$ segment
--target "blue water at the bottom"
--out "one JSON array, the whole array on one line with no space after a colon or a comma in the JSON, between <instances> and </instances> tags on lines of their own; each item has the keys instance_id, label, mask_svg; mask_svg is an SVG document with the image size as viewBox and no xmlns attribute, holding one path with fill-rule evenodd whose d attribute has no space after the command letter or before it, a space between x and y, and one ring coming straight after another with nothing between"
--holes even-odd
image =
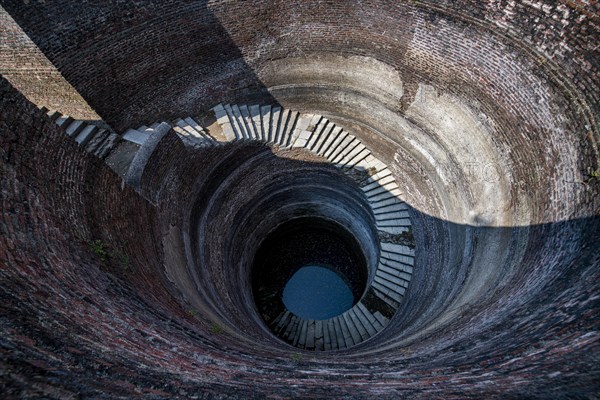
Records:
<instances>
[{"instance_id":1,"label":"blue water at the bottom","mask_svg":"<svg viewBox=\"0 0 600 400\"><path fill-rule=\"evenodd\" d=\"M331 318L338 315L351 308L353 304L353 295L350 288L346 284L337 274L329 269L317 266L305 266L298 270L287 283L284 289L283 296L283 301L287 309L298 316L308 319L321 320Z\"/></svg>"}]
</instances>

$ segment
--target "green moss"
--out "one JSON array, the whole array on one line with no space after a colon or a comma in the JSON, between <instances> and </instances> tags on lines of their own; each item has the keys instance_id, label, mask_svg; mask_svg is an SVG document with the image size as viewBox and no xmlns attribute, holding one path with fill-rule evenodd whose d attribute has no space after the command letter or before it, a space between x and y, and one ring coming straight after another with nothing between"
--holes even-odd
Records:
<instances>
[{"instance_id":1,"label":"green moss","mask_svg":"<svg viewBox=\"0 0 600 400\"><path fill-rule=\"evenodd\" d=\"M98 257L100 261L104 263L108 261L109 256L109 252L108 247L103 241L98 239L99 240L95 240L90 243L90 248L93 253Z\"/></svg>"},{"instance_id":2,"label":"green moss","mask_svg":"<svg viewBox=\"0 0 600 400\"><path fill-rule=\"evenodd\" d=\"M215 334L219 334L223 332L223 328L219 325L217 323L213 323L212 325L211 323L210 331Z\"/></svg>"},{"instance_id":3,"label":"green moss","mask_svg":"<svg viewBox=\"0 0 600 400\"><path fill-rule=\"evenodd\" d=\"M90 242L90 249L103 264L111 260L117 263L125 272L129 271L131 265L130 260L128 256L116 250L110 248L108 244L104 243L102 240L98 239Z\"/></svg>"},{"instance_id":4,"label":"green moss","mask_svg":"<svg viewBox=\"0 0 600 400\"><path fill-rule=\"evenodd\" d=\"M303 361L303 359L302 354L298 353L293 353L290 358L295 363L299 363Z\"/></svg>"}]
</instances>

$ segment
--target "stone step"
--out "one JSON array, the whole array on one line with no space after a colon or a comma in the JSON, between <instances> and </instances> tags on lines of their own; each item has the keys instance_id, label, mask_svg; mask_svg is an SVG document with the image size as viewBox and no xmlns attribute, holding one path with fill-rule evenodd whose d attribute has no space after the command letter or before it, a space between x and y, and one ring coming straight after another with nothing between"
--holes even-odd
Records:
<instances>
[{"instance_id":1,"label":"stone step","mask_svg":"<svg viewBox=\"0 0 600 400\"><path fill-rule=\"evenodd\" d=\"M311 114L298 114L296 123L289 142L291 147L303 147L303 145L297 145L296 143L303 133L304 133L303 139L304 138L311 133L307 131L314 116Z\"/></svg>"},{"instance_id":2,"label":"stone step","mask_svg":"<svg viewBox=\"0 0 600 400\"><path fill-rule=\"evenodd\" d=\"M254 130L255 140L262 141L263 139L263 134L261 120L260 105L252 105L248 107L249 110L250 120L253 130Z\"/></svg>"},{"instance_id":3,"label":"stone step","mask_svg":"<svg viewBox=\"0 0 600 400\"><path fill-rule=\"evenodd\" d=\"M128 141L142 146L149 136L146 132L147 131L141 132L135 129L129 129L122 135L123 139Z\"/></svg>"},{"instance_id":4,"label":"stone step","mask_svg":"<svg viewBox=\"0 0 600 400\"><path fill-rule=\"evenodd\" d=\"M260 114L261 134L261 138L260 140L264 142L268 142L268 138L271 127L270 125L271 121L271 105L260 106Z\"/></svg>"},{"instance_id":5,"label":"stone step","mask_svg":"<svg viewBox=\"0 0 600 400\"><path fill-rule=\"evenodd\" d=\"M359 309L362 313L365 318L369 321L375 330L377 332L381 331L386 325L382 324L375 316L374 314L369 311L365 305L361 302L360 301L357 305Z\"/></svg>"},{"instance_id":6,"label":"stone step","mask_svg":"<svg viewBox=\"0 0 600 400\"><path fill-rule=\"evenodd\" d=\"M280 127L280 122L282 111L281 107L277 106L272 108L271 113L271 128L268 143L275 143L279 133Z\"/></svg>"},{"instance_id":7,"label":"stone step","mask_svg":"<svg viewBox=\"0 0 600 400\"><path fill-rule=\"evenodd\" d=\"M328 159L330 159L333 153L334 154L339 148L339 147L347 137L349 134L345 131L340 128L340 132L336 135L335 139L331 142L331 144L328 149L327 149L323 152L323 156Z\"/></svg>"},{"instance_id":8,"label":"stone step","mask_svg":"<svg viewBox=\"0 0 600 400\"><path fill-rule=\"evenodd\" d=\"M313 119L311 125L313 128L305 146L305 148L312 151L319 138L324 126L328 122L326 118L320 116L317 118Z\"/></svg>"},{"instance_id":9,"label":"stone step","mask_svg":"<svg viewBox=\"0 0 600 400\"><path fill-rule=\"evenodd\" d=\"M305 345L305 349L312 350L316 349L315 348L315 334L316 336L315 327L315 321L313 320L308 320L307 327L306 340Z\"/></svg>"},{"instance_id":10,"label":"stone step","mask_svg":"<svg viewBox=\"0 0 600 400\"><path fill-rule=\"evenodd\" d=\"M381 262L380 262L378 266L378 271L381 270L390 275L409 281L412 279L412 274L401 269L396 268L386 265Z\"/></svg>"},{"instance_id":11,"label":"stone step","mask_svg":"<svg viewBox=\"0 0 600 400\"><path fill-rule=\"evenodd\" d=\"M230 116L224 105L220 104L213 108L214 114L218 124L221 128L224 135L227 141L232 141L236 139L237 135L232 125L233 124L231 120Z\"/></svg>"},{"instance_id":12,"label":"stone step","mask_svg":"<svg viewBox=\"0 0 600 400\"><path fill-rule=\"evenodd\" d=\"M232 114L235 125L237 130L240 135L237 139L239 140L250 139L251 136L245 121L241 110L239 106L234 104L235 105L231 105Z\"/></svg>"},{"instance_id":13,"label":"stone step","mask_svg":"<svg viewBox=\"0 0 600 400\"><path fill-rule=\"evenodd\" d=\"M324 127L321 137L318 142L315 146L313 150L316 154L321 155L323 154L325 150L334 138L334 130L336 127L336 125L330 122Z\"/></svg>"},{"instance_id":14,"label":"stone step","mask_svg":"<svg viewBox=\"0 0 600 400\"><path fill-rule=\"evenodd\" d=\"M363 324L363 322L356 314L355 308L353 308L347 311L348 318L352 321L354 325L360 336L360 342L367 340L370 336L366 328Z\"/></svg>"},{"instance_id":15,"label":"stone step","mask_svg":"<svg viewBox=\"0 0 600 400\"><path fill-rule=\"evenodd\" d=\"M363 192L368 193L387 184L391 182L395 182L395 178L390 174L388 175L383 177L373 181L373 182L368 184L361 187L361 190L363 190Z\"/></svg>"},{"instance_id":16,"label":"stone step","mask_svg":"<svg viewBox=\"0 0 600 400\"><path fill-rule=\"evenodd\" d=\"M75 120L69 124L66 128L65 131L68 136L74 138L88 125L83 121L77 120Z\"/></svg>"},{"instance_id":17,"label":"stone step","mask_svg":"<svg viewBox=\"0 0 600 400\"><path fill-rule=\"evenodd\" d=\"M289 342L292 342L297 334L299 319L298 317L292 314L287 325L283 334L283 338Z\"/></svg>"},{"instance_id":18,"label":"stone step","mask_svg":"<svg viewBox=\"0 0 600 400\"><path fill-rule=\"evenodd\" d=\"M323 145L320 150L319 148L318 154L324 156L329 153L330 153L332 148L334 147L334 143L338 141L341 136L342 132L343 132L341 127L339 126L334 126L329 136L323 144Z\"/></svg>"},{"instance_id":19,"label":"stone step","mask_svg":"<svg viewBox=\"0 0 600 400\"><path fill-rule=\"evenodd\" d=\"M281 145L285 147L290 147L295 139L294 135L298 122L300 115L297 111L290 111L288 123L287 124L282 138Z\"/></svg>"},{"instance_id":20,"label":"stone step","mask_svg":"<svg viewBox=\"0 0 600 400\"><path fill-rule=\"evenodd\" d=\"M86 146L91 140L95 134L99 131L98 127L94 125L87 125L76 137L75 139L78 144L82 146Z\"/></svg>"},{"instance_id":21,"label":"stone step","mask_svg":"<svg viewBox=\"0 0 600 400\"><path fill-rule=\"evenodd\" d=\"M337 322L340 329L341 338L343 339L344 344L344 348L347 348L354 345L355 344L345 319L342 314L341 316L336 317Z\"/></svg>"},{"instance_id":22,"label":"stone step","mask_svg":"<svg viewBox=\"0 0 600 400\"><path fill-rule=\"evenodd\" d=\"M402 287L405 289L407 288L412 275L404 273L405 275L400 276L396 274L388 272L379 267L375 275L375 276L384 279L389 282L397 286ZM408 279L405 278L408 277Z\"/></svg>"},{"instance_id":23,"label":"stone step","mask_svg":"<svg viewBox=\"0 0 600 400\"><path fill-rule=\"evenodd\" d=\"M395 300L400 301L405 292L405 288L401 286L388 281L382 278L378 275L375 275L374 282L376 282L382 286L388 289L387 295L391 297Z\"/></svg>"},{"instance_id":24,"label":"stone step","mask_svg":"<svg viewBox=\"0 0 600 400\"><path fill-rule=\"evenodd\" d=\"M65 128L73 122L73 118L63 115L56 119L56 124L64 129Z\"/></svg>"},{"instance_id":25,"label":"stone step","mask_svg":"<svg viewBox=\"0 0 600 400\"><path fill-rule=\"evenodd\" d=\"M344 322L350 335L351 341L352 339L353 344L357 344L361 342L362 340L361 336L357 328L354 324L347 311L341 315L341 321Z\"/></svg>"},{"instance_id":26,"label":"stone step","mask_svg":"<svg viewBox=\"0 0 600 400\"><path fill-rule=\"evenodd\" d=\"M315 323L314 342L315 350L324 350L325 335L324 334L324 325L323 321L319 320L316 320Z\"/></svg>"},{"instance_id":27,"label":"stone step","mask_svg":"<svg viewBox=\"0 0 600 400\"><path fill-rule=\"evenodd\" d=\"M340 143L337 148L333 150L327 158L331 163L336 164L340 160L358 144L358 139L349 133Z\"/></svg>"},{"instance_id":28,"label":"stone step","mask_svg":"<svg viewBox=\"0 0 600 400\"><path fill-rule=\"evenodd\" d=\"M395 260L389 259L383 256L380 256L379 261L380 263L385 265L389 267L412 275L413 269L413 264L411 263L406 263Z\"/></svg>"},{"instance_id":29,"label":"stone step","mask_svg":"<svg viewBox=\"0 0 600 400\"><path fill-rule=\"evenodd\" d=\"M52 120L50 121L56 122L61 116L62 118L62 113L61 113L57 111L51 111L47 113L48 117Z\"/></svg>"},{"instance_id":30,"label":"stone step","mask_svg":"<svg viewBox=\"0 0 600 400\"><path fill-rule=\"evenodd\" d=\"M248 105L240 105L239 107L242 118L241 122L243 123L246 130L248 136L247 139L252 140L258 140L259 136L257 131L252 120L252 119Z\"/></svg>"},{"instance_id":31,"label":"stone step","mask_svg":"<svg viewBox=\"0 0 600 400\"><path fill-rule=\"evenodd\" d=\"M374 216L375 215L379 215L396 212L407 212L408 210L408 206L402 201L394 201L393 203L377 208L373 209Z\"/></svg>"},{"instance_id":32,"label":"stone step","mask_svg":"<svg viewBox=\"0 0 600 400\"><path fill-rule=\"evenodd\" d=\"M388 288L376 282L372 282L372 286L378 298L379 298L393 308L396 309L399 307L400 301L395 299L397 296L395 293L393 298L389 293L392 292Z\"/></svg>"},{"instance_id":33,"label":"stone step","mask_svg":"<svg viewBox=\"0 0 600 400\"><path fill-rule=\"evenodd\" d=\"M381 242L381 249L387 252L392 253L409 256L414 256L414 249L404 245L386 242Z\"/></svg>"},{"instance_id":34,"label":"stone step","mask_svg":"<svg viewBox=\"0 0 600 400\"><path fill-rule=\"evenodd\" d=\"M331 319L333 328L333 335L331 336L332 344L332 349L343 349L347 347L341 327L338 317Z\"/></svg>"}]
</instances>

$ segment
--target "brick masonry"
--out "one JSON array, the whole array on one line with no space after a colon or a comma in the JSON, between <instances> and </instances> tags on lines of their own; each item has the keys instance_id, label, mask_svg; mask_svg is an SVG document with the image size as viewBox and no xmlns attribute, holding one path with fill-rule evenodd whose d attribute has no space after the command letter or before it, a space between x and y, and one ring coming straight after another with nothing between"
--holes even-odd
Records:
<instances>
[{"instance_id":1,"label":"brick masonry","mask_svg":"<svg viewBox=\"0 0 600 400\"><path fill-rule=\"evenodd\" d=\"M461 99L452 107L478 109L494 123L488 131L495 152L508 152L512 161L509 211L527 209L530 224L494 226L461 223L440 217L444 208L466 209L470 202L449 202L444 196L477 196L473 183L457 179L441 191L434 182L417 183L407 180L415 238L419 248L410 292L400 314L380 336L348 352L318 355L284 347L252 319L252 306L229 264L198 265L199 282L184 278L190 261L185 245L204 209L203 196L210 197L238 166L257 155L269 161L235 173L248 188L228 187L236 196L220 195L230 209L217 209L206 249L214 259L229 233L227 223L256 183L268 181L273 166L299 171L317 160L285 157L261 146L228 146L203 152L189 150L170 132L160 142L143 172L139 196L99 160L84 152L3 79L0 86L0 177L1 181L0 268L0 393L7 398L49 397L250 398L275 397L414 398L572 398L593 398L598 392L600 258L598 254L598 182L588 173L597 168L598 70L598 3L592 2L425 1L348 3L329 1L183 3L109 1L95 6L82 2L26 2L2 0L1 5L98 114L117 129L203 112L217 103L252 97L279 101L309 108L304 91L312 91L316 107L348 119L367 91L348 94L338 80L320 82L338 88L330 101L325 90L297 75L284 75L279 63L340 56L372 57L392 67L401 77L404 94L375 105L413 118L422 117L413 105L425 83L432 87L432 100L447 108L442 93ZM394 136L393 125L358 112L349 123L400 174L416 161L410 153L398 153L384 138ZM20 40L9 52L34 53L31 46ZM19 90L35 94L35 80L23 80ZM559 178L566 168L577 172L571 183ZM304 90L282 88L285 81L305 85ZM362 128L364 122L383 133L383 137ZM438 130L431 137L447 140ZM43 72L51 82L56 72Z\"/></svg>"}]
</instances>

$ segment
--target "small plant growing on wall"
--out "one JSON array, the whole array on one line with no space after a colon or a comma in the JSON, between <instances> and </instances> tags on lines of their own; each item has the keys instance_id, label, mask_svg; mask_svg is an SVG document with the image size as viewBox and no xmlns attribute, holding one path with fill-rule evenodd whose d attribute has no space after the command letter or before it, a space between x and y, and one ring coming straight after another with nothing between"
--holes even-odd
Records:
<instances>
[{"instance_id":1,"label":"small plant growing on wall","mask_svg":"<svg viewBox=\"0 0 600 400\"><path fill-rule=\"evenodd\" d=\"M111 259L117 263L122 269L125 272L129 271L131 265L130 260L128 256L116 250L110 248L108 244L99 239L90 242L90 249L102 263L106 263Z\"/></svg>"},{"instance_id":2,"label":"small plant growing on wall","mask_svg":"<svg viewBox=\"0 0 600 400\"><path fill-rule=\"evenodd\" d=\"M216 323L212 323L210 329L213 334L219 334L223 332L223 328L219 325Z\"/></svg>"},{"instance_id":3,"label":"small plant growing on wall","mask_svg":"<svg viewBox=\"0 0 600 400\"><path fill-rule=\"evenodd\" d=\"M301 354L299 353L294 353L291 355L291 359L294 363L298 363L302 362L303 358Z\"/></svg>"},{"instance_id":4,"label":"small plant growing on wall","mask_svg":"<svg viewBox=\"0 0 600 400\"><path fill-rule=\"evenodd\" d=\"M109 254L108 247L103 241L98 239L91 242L90 245L91 251L98 257L100 261L104 263L108 261Z\"/></svg>"}]
</instances>

